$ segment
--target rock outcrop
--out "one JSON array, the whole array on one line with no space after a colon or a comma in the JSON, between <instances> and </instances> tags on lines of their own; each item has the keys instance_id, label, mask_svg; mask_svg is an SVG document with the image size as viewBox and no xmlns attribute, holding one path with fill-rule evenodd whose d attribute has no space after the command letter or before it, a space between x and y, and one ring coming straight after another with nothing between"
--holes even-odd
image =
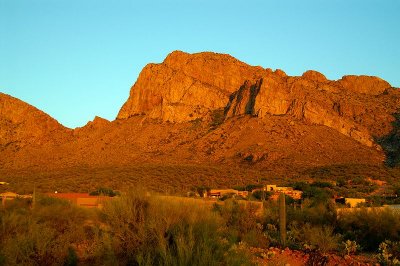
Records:
<instances>
[{"instance_id":1,"label":"rock outcrop","mask_svg":"<svg viewBox=\"0 0 400 266\"><path fill-rule=\"evenodd\" d=\"M381 94L387 89L391 87L389 83L377 77L368 76L360 75L362 76L347 75L349 76L344 76L337 82L345 88L349 90L353 91L357 93L361 93L373 95L377 95Z\"/></svg>"},{"instance_id":2,"label":"rock outcrop","mask_svg":"<svg viewBox=\"0 0 400 266\"><path fill-rule=\"evenodd\" d=\"M389 97L384 91L390 88L390 84L382 85L381 79L370 77L361 77L368 80L371 88L364 84L363 93L349 92L349 88L354 91L359 80L357 77L352 78L356 84L351 83L348 78L344 78L347 82L344 87L342 80L337 81L329 81L320 73L313 71L307 71L300 77L292 77L284 79L271 73L266 74L262 79L251 82L247 81L232 97L226 112L227 118L242 114L250 114L262 118L267 114L272 115L288 115L296 119L305 121L314 124L327 126L334 129L343 134L352 138L361 143L370 147L375 146L374 137L386 134L390 131L390 124L393 119L392 115L400 107L394 97ZM381 84L379 90L383 93L377 94L377 84ZM242 109L237 106L251 106L251 108ZM241 96L246 94L248 97Z\"/></svg>"},{"instance_id":3,"label":"rock outcrop","mask_svg":"<svg viewBox=\"0 0 400 266\"><path fill-rule=\"evenodd\" d=\"M117 117L119 119L125 119L135 115L145 114L149 117L172 122L183 122L205 117L213 110L225 107L229 99L230 94L237 90L242 84L244 80L260 77L264 71L261 67L252 67L228 55L211 53L188 54L183 52L178 51L172 53L160 64L150 64L145 67L131 90L129 98L120 111Z\"/></svg>"},{"instance_id":4,"label":"rock outcrop","mask_svg":"<svg viewBox=\"0 0 400 266\"><path fill-rule=\"evenodd\" d=\"M391 88L390 84L380 78L368 76L345 76L337 81L328 80L323 74L312 70L307 71L300 77L289 77L281 70L273 70L250 66L228 55L211 53L190 54L178 51L172 53L160 64L151 64L146 66L131 90L129 99L124 105L118 115L117 119L125 119L135 115L147 115L148 117L173 122L183 122L207 118L211 111L225 107L226 118L247 114L262 118L267 115L288 115L294 118L314 124L327 126L370 147L375 145L373 138L389 132L391 127L392 115L399 108L398 97L388 96L386 92Z\"/></svg>"}]
</instances>

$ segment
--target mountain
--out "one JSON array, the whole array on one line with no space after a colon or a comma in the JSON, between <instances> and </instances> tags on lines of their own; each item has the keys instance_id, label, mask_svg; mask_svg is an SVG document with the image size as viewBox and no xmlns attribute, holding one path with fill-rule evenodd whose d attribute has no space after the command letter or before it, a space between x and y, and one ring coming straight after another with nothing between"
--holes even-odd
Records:
<instances>
[{"instance_id":1,"label":"mountain","mask_svg":"<svg viewBox=\"0 0 400 266\"><path fill-rule=\"evenodd\" d=\"M208 52L191 54L175 50L161 64L148 64L142 71L130 91L129 97L120 110L116 120L110 121L97 117L82 128L70 130L39 110L8 95L0 94L0 165L6 175L23 170L30 173L52 171L61 177L66 171L71 175L88 177L102 169L112 169L114 176L120 170L124 179L134 169L150 166L153 186L175 186L177 182L183 182L182 187L187 186L176 173L158 170L170 165L173 169L199 168L191 174L193 183L198 182L195 176L203 176L207 169L227 169L219 173L220 179L208 172L202 182L212 179L216 182L237 182L240 174L240 183L245 183L241 171L259 171L252 174L253 181L260 172L264 175L294 176L315 168L335 165L383 167L383 161L397 162L399 155L399 133L400 91L382 79L370 76L345 76L337 81L329 80L322 74L312 70L304 72L302 76L289 76L283 71L248 65L228 55ZM163 182L154 177L164 176ZM85 178L86 183L92 179Z\"/></svg>"},{"instance_id":2,"label":"mountain","mask_svg":"<svg viewBox=\"0 0 400 266\"><path fill-rule=\"evenodd\" d=\"M48 115L34 107L22 101L4 93L0 93L0 150L11 146L15 149L19 149L29 145L40 145L49 142L54 142L61 141L59 138L66 135L71 131L60 124L54 119Z\"/></svg>"},{"instance_id":3,"label":"mountain","mask_svg":"<svg viewBox=\"0 0 400 266\"><path fill-rule=\"evenodd\" d=\"M284 115L313 124L328 126L368 146L374 146L373 136L382 136L390 131L393 119L392 115L399 108L398 91L390 86L390 84L380 78L367 76L345 76L337 81L327 80L325 76L315 71L307 71L300 77L289 77L281 70L274 71L257 67L253 67L239 61L228 55L209 53L189 54L181 52L173 52L160 64L150 64L145 67L131 91L129 98L118 114L118 119L125 119L135 115L144 114L151 118L158 118L164 121L177 122L191 121L199 118L204 119L215 110L224 108L228 118L239 115L247 114L263 118L266 114L275 115Z\"/></svg>"}]
</instances>

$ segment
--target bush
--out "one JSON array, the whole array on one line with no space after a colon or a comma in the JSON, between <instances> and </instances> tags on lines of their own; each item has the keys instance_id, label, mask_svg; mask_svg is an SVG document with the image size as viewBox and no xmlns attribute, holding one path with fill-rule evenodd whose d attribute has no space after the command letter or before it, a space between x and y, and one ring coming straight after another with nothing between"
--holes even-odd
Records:
<instances>
[{"instance_id":1,"label":"bush","mask_svg":"<svg viewBox=\"0 0 400 266\"><path fill-rule=\"evenodd\" d=\"M310 186L310 187L304 190L303 189L302 199L311 199L313 203L314 204L325 203L329 201L332 197L332 193L328 190L324 188L314 187L315 186Z\"/></svg>"},{"instance_id":2,"label":"bush","mask_svg":"<svg viewBox=\"0 0 400 266\"><path fill-rule=\"evenodd\" d=\"M312 183L311 186L322 188L333 188L333 185L331 183L327 182L320 181L316 181Z\"/></svg>"},{"instance_id":3,"label":"bush","mask_svg":"<svg viewBox=\"0 0 400 266\"><path fill-rule=\"evenodd\" d=\"M379 253L377 256L378 262L383 266L385 266L400 265L400 242L394 242L387 240L386 240L379 245Z\"/></svg>"},{"instance_id":4,"label":"bush","mask_svg":"<svg viewBox=\"0 0 400 266\"><path fill-rule=\"evenodd\" d=\"M228 257L233 254L229 249L230 243L222 238L226 232L223 221L219 215L210 211L206 206L199 206L198 203L183 202L171 200L166 201L159 198L152 198L146 197L135 191L113 201L104 208L104 222L109 225L109 231L113 253L119 262L142 265L214 265L225 263Z\"/></svg>"},{"instance_id":5,"label":"bush","mask_svg":"<svg viewBox=\"0 0 400 266\"><path fill-rule=\"evenodd\" d=\"M232 244L234 242L245 241L251 245L262 246L266 246L267 239L262 233L262 225L258 220L256 216L257 211L259 207L256 205L249 202L246 205L242 204L235 200L230 199L226 201L224 205L220 206L216 209L217 213L221 216L225 225L227 229L226 234L226 238L231 240ZM249 240L253 237L253 238L250 242Z\"/></svg>"},{"instance_id":6,"label":"bush","mask_svg":"<svg viewBox=\"0 0 400 266\"><path fill-rule=\"evenodd\" d=\"M76 207L68 202L55 199L39 198L33 211L28 204L15 204L6 208L0 208L0 265L52 265L57 264L76 265L78 261L83 264L104 265L231 265L247 265L250 260L243 248L232 248L240 241L229 242L230 233L234 231L240 239L255 245L259 245L258 237L261 231L254 219L252 207L246 208L233 205L224 210L224 217L218 212L211 211L208 205L197 202L184 201L173 198L153 197L146 196L137 189L107 202L102 210L88 210Z\"/></svg>"},{"instance_id":7,"label":"bush","mask_svg":"<svg viewBox=\"0 0 400 266\"><path fill-rule=\"evenodd\" d=\"M378 248L380 243L386 240L396 241L400 241L400 214L397 213L387 208L380 210L371 210L363 209L341 214L338 220L338 228L345 238L357 241L363 249L370 251L376 251Z\"/></svg>"},{"instance_id":8,"label":"bush","mask_svg":"<svg viewBox=\"0 0 400 266\"><path fill-rule=\"evenodd\" d=\"M344 242L342 242L343 249L346 255L355 254L356 254L360 247L357 243L356 241L347 240Z\"/></svg>"},{"instance_id":9,"label":"bush","mask_svg":"<svg viewBox=\"0 0 400 266\"><path fill-rule=\"evenodd\" d=\"M257 199L258 200L262 200L264 196L265 201L266 200L267 200L271 197L272 193L267 191L264 191L258 190L256 191L255 191L251 194L253 198Z\"/></svg>"},{"instance_id":10,"label":"bush","mask_svg":"<svg viewBox=\"0 0 400 266\"><path fill-rule=\"evenodd\" d=\"M329 202L316 204L311 200L304 200L302 204L302 209L296 208L287 208L288 221L295 221L301 224L309 223L315 225L326 225L335 226L337 218L336 215L336 211L335 206L333 202Z\"/></svg>"},{"instance_id":11,"label":"bush","mask_svg":"<svg viewBox=\"0 0 400 266\"><path fill-rule=\"evenodd\" d=\"M121 194L117 191L115 191L109 188L98 188L98 189L89 193L89 195L94 196L106 196L113 197L118 196Z\"/></svg>"},{"instance_id":12,"label":"bush","mask_svg":"<svg viewBox=\"0 0 400 266\"><path fill-rule=\"evenodd\" d=\"M307 224L300 227L295 224L292 224L290 230L294 240L298 241L297 242L307 246L312 247L312 249L316 249L324 253L330 251L334 251L338 249L341 238L339 235L335 234L333 228L329 226L318 226Z\"/></svg>"}]
</instances>

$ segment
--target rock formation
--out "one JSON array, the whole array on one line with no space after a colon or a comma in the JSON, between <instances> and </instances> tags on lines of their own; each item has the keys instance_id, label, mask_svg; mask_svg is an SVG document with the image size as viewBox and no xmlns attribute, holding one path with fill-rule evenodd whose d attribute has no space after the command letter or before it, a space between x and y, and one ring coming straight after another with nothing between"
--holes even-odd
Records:
<instances>
[{"instance_id":1,"label":"rock formation","mask_svg":"<svg viewBox=\"0 0 400 266\"><path fill-rule=\"evenodd\" d=\"M120 111L117 117L119 119L125 119L135 115L145 114L152 118L158 118L164 121L177 122L183 122L205 117L213 110L226 107L230 94L237 90L242 84L244 80L258 78L265 71L260 67L252 67L228 55L211 53L188 54L180 51L172 52L161 64L150 64L145 67L139 76L137 81L131 90L129 98Z\"/></svg>"},{"instance_id":2,"label":"rock formation","mask_svg":"<svg viewBox=\"0 0 400 266\"><path fill-rule=\"evenodd\" d=\"M160 64L151 64L146 66L131 90L129 98L118 114L118 119L125 119L135 115L144 114L151 118L159 119L172 122L183 122L199 119L207 120L212 110L225 108L226 118L247 114L262 118L268 115L288 115L296 119L313 124L327 126L369 147L376 146L373 138L390 132L393 115L399 107L398 98L392 91L390 84L380 78L367 76L345 76L337 81L330 81L323 74L311 70L306 72L300 77L289 77L281 70L264 69L260 67L253 67L239 61L228 55L211 53L189 54L177 51L172 53Z\"/></svg>"},{"instance_id":3,"label":"rock formation","mask_svg":"<svg viewBox=\"0 0 400 266\"><path fill-rule=\"evenodd\" d=\"M39 169L53 169L89 167L97 168L108 167L128 167L132 165L153 164L223 165L230 167L245 164L285 174L294 173L312 167L341 164L382 165L382 161L390 157L392 162L398 162L398 156L398 131L392 124L399 124L395 118L400 106L400 92L379 78L363 76L346 76L337 81L328 80L324 75L315 71L306 71L302 76L290 77L283 71L250 66L228 55L212 53L189 54L182 52L172 52L161 64L150 64L145 67L130 92L130 96L121 109L115 122L98 117L83 127L70 130L39 110L11 96L0 94L0 169ZM380 148L395 150L391 153L383 152Z\"/></svg>"}]
</instances>

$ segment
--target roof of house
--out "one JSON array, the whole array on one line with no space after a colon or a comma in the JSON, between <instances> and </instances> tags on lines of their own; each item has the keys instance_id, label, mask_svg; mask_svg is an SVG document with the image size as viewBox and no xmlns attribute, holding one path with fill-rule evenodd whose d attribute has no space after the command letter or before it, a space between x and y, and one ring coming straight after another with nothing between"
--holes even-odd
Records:
<instances>
[{"instance_id":1,"label":"roof of house","mask_svg":"<svg viewBox=\"0 0 400 266\"><path fill-rule=\"evenodd\" d=\"M19 195L17 193L11 192L5 192L3 193L2 194L1 192L0 197L16 197Z\"/></svg>"},{"instance_id":2,"label":"roof of house","mask_svg":"<svg viewBox=\"0 0 400 266\"><path fill-rule=\"evenodd\" d=\"M97 198L106 197L104 196L94 196L90 195L87 193L46 193L47 196L51 197L67 199L87 198Z\"/></svg>"}]
</instances>

